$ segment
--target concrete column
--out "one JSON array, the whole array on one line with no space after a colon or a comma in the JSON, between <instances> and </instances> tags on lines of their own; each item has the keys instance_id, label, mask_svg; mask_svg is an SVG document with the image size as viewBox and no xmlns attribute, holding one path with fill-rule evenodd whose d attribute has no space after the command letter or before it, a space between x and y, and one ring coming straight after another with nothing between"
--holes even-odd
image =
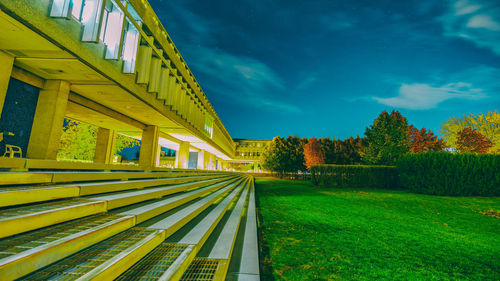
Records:
<instances>
[{"instance_id":1,"label":"concrete column","mask_svg":"<svg viewBox=\"0 0 500 281\"><path fill-rule=\"evenodd\" d=\"M69 82L60 80L46 80L43 89L40 91L34 118L27 153L27 158L56 160L59 145L63 127L64 118L70 90L70 86Z\"/></svg>"},{"instance_id":2,"label":"concrete column","mask_svg":"<svg viewBox=\"0 0 500 281\"><path fill-rule=\"evenodd\" d=\"M176 156L176 168L185 169L189 168L188 167L189 157L189 146L190 148L189 142L185 141L184 141L179 144L179 151L177 151Z\"/></svg>"},{"instance_id":3,"label":"concrete column","mask_svg":"<svg viewBox=\"0 0 500 281\"><path fill-rule=\"evenodd\" d=\"M149 125L143 131L141 141L139 160L139 165L148 168L153 168L158 164L159 160L159 126Z\"/></svg>"},{"instance_id":4,"label":"concrete column","mask_svg":"<svg viewBox=\"0 0 500 281\"><path fill-rule=\"evenodd\" d=\"M14 57L0 51L0 118L2 112L6 95L11 75L14 59Z\"/></svg>"},{"instance_id":5,"label":"concrete column","mask_svg":"<svg viewBox=\"0 0 500 281\"><path fill-rule=\"evenodd\" d=\"M198 152L197 169L205 170L204 169L206 168L205 163L205 159L204 161L205 155L205 150L201 150Z\"/></svg>"},{"instance_id":6,"label":"concrete column","mask_svg":"<svg viewBox=\"0 0 500 281\"><path fill-rule=\"evenodd\" d=\"M116 132L113 130L103 128L99 128L97 133L96 148L95 147L94 163L100 163L109 164L113 162L115 144L116 140Z\"/></svg>"}]
</instances>

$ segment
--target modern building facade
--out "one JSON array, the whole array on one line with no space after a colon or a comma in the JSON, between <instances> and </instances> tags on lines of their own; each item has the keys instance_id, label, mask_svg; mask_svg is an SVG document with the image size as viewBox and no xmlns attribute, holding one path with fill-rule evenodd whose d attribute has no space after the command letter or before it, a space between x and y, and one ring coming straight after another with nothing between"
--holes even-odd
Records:
<instances>
[{"instance_id":1,"label":"modern building facade","mask_svg":"<svg viewBox=\"0 0 500 281\"><path fill-rule=\"evenodd\" d=\"M261 163L261 157L271 140L257 139L234 139L235 145L235 155L234 159L230 162L232 165L237 170L245 171L262 172L263 170Z\"/></svg>"},{"instance_id":2,"label":"modern building facade","mask_svg":"<svg viewBox=\"0 0 500 281\"><path fill-rule=\"evenodd\" d=\"M65 117L98 126L94 163L112 164L115 139L117 133L140 139L141 143L139 165L143 167L157 167L160 161L160 146L177 151L175 164L177 168L186 168L190 165L200 169L222 170L227 168L227 161L241 158L235 149L236 145L220 120L200 86L148 2L143 0L0 0L0 133L6 149L4 156L20 156L24 159L56 160Z\"/></svg>"}]
</instances>

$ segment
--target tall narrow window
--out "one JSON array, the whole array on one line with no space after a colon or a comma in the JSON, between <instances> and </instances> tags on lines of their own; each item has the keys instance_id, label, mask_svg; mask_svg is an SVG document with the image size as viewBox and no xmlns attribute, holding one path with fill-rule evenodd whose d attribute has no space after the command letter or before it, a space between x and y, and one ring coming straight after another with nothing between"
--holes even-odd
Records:
<instances>
[{"instance_id":1,"label":"tall narrow window","mask_svg":"<svg viewBox=\"0 0 500 281\"><path fill-rule=\"evenodd\" d=\"M207 114L206 113L205 122L205 126L204 130L205 134L211 138L212 138L213 134L213 119Z\"/></svg>"},{"instance_id":2,"label":"tall narrow window","mask_svg":"<svg viewBox=\"0 0 500 281\"><path fill-rule=\"evenodd\" d=\"M82 22L83 28L82 41L92 42L96 42L98 38L98 35L101 17L102 8L103 0L85 0L82 11L80 21Z\"/></svg>"},{"instance_id":3,"label":"tall narrow window","mask_svg":"<svg viewBox=\"0 0 500 281\"><path fill-rule=\"evenodd\" d=\"M51 17L68 17L69 12L71 5L71 0L53 0L50 14Z\"/></svg>"},{"instance_id":4,"label":"tall narrow window","mask_svg":"<svg viewBox=\"0 0 500 281\"><path fill-rule=\"evenodd\" d=\"M72 0L72 9L71 13L74 18L79 21L81 21L82 13L83 9L82 9L85 2L84 0Z\"/></svg>"},{"instance_id":5,"label":"tall narrow window","mask_svg":"<svg viewBox=\"0 0 500 281\"><path fill-rule=\"evenodd\" d=\"M135 69L135 65L139 40L139 32L135 26L131 23L128 18L125 24L123 43L123 49L122 53L123 63L123 73L134 73Z\"/></svg>"},{"instance_id":6,"label":"tall narrow window","mask_svg":"<svg viewBox=\"0 0 500 281\"><path fill-rule=\"evenodd\" d=\"M108 0L106 2L103 14L103 18L100 36L101 41L106 45L105 59L118 59L122 34L122 30L124 22L124 14L122 10L117 6L114 0Z\"/></svg>"}]
</instances>

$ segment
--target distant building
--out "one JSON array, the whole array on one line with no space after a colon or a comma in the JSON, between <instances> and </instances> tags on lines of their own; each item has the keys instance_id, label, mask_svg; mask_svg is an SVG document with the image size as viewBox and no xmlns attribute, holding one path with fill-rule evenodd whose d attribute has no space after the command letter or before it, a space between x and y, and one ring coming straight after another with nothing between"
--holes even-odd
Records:
<instances>
[{"instance_id":1,"label":"distant building","mask_svg":"<svg viewBox=\"0 0 500 281\"><path fill-rule=\"evenodd\" d=\"M260 159L261 159L261 156L271 141L272 140L256 139L233 139L235 146L235 155L234 159L230 162L230 166L238 171L255 172L262 172L263 170Z\"/></svg>"}]
</instances>

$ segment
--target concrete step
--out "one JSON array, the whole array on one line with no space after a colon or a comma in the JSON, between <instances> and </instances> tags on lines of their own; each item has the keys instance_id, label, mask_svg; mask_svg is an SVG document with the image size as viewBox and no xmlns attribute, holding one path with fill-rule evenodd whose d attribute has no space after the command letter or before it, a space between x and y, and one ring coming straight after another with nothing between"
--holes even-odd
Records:
<instances>
[{"instance_id":1,"label":"concrete step","mask_svg":"<svg viewBox=\"0 0 500 281\"><path fill-rule=\"evenodd\" d=\"M240 184L243 179L241 179L210 194L191 204L174 209L141 224L141 226L147 227L153 229L159 229L167 231L167 237L169 237L187 223L197 216L203 211L230 192Z\"/></svg>"},{"instance_id":2,"label":"concrete step","mask_svg":"<svg viewBox=\"0 0 500 281\"><path fill-rule=\"evenodd\" d=\"M84 171L74 172L49 171L39 172L0 172L0 186L7 185L45 184L50 184L74 182L84 182L114 180L146 179L159 178L179 177L217 175L213 172L195 171L181 171L173 170L168 172L88 172Z\"/></svg>"},{"instance_id":3,"label":"concrete step","mask_svg":"<svg viewBox=\"0 0 500 281\"><path fill-rule=\"evenodd\" d=\"M135 225L135 217L131 216L122 216L111 214L100 214L52 226L22 234L6 238L0 240L0 275L2 280L14 280L66 257L132 227Z\"/></svg>"},{"instance_id":4,"label":"concrete step","mask_svg":"<svg viewBox=\"0 0 500 281\"><path fill-rule=\"evenodd\" d=\"M197 278L206 278L206 280L225 280L228 268L238 232L241 219L244 214L245 208L244 208L247 202L250 184L249 183L235 204L233 204L232 209L226 213L209 238L204 247L200 250L195 259L183 275L181 280L197 280ZM201 271L206 273L206 267L211 268L209 276L202 276L198 275Z\"/></svg>"},{"instance_id":5,"label":"concrete step","mask_svg":"<svg viewBox=\"0 0 500 281\"><path fill-rule=\"evenodd\" d=\"M210 180L214 182L221 181L229 176L225 176L219 175L215 176L185 177L158 179L135 180L125 181L109 181L93 183L80 183L50 186L27 186L5 187L0 188L0 207L4 207L55 200L59 199L75 197L96 194L134 189L138 189L155 186L167 185L206 180Z\"/></svg>"},{"instance_id":6,"label":"concrete step","mask_svg":"<svg viewBox=\"0 0 500 281\"><path fill-rule=\"evenodd\" d=\"M32 230L75 219L104 212L108 210L156 198L160 198L167 195L218 183L219 179L210 179L201 181L167 186L155 188L148 188L137 191L128 191L99 196L73 199L32 205L6 209L0 211L0 238L6 237ZM227 184L227 181L223 181L219 184ZM232 181L237 179L228 179Z\"/></svg>"},{"instance_id":7,"label":"concrete step","mask_svg":"<svg viewBox=\"0 0 500 281\"><path fill-rule=\"evenodd\" d=\"M117 209L114 213L122 215L132 215L136 216L137 223L140 223L173 209L193 200L207 195L235 181L241 179L236 177L234 179L214 184L201 188L179 194L156 200L153 200Z\"/></svg>"},{"instance_id":8,"label":"concrete step","mask_svg":"<svg viewBox=\"0 0 500 281\"><path fill-rule=\"evenodd\" d=\"M133 228L137 221L137 217L143 219L153 215L150 213L153 208L144 208L144 206L134 206L128 210L120 209L123 214L106 214L96 215L59 224L6 238L0 240L0 275L7 280L12 280L23 276L59 260L127 229ZM243 179L239 177L235 177L220 183L213 184L183 193L176 194L167 198L170 202L161 202L165 204L172 203L173 206L162 208L172 209L185 199L185 194L193 195L196 191L198 197L217 190L190 205L178 207L171 212L168 217L176 217L181 221L172 223L173 228L163 232L166 238L167 233L172 233L189 221L190 214L186 213L186 209L193 210L192 205L202 208L206 206L205 202L213 202L225 194ZM132 192L124 192L117 194L112 194L128 197ZM107 204L107 200L103 197L101 201ZM156 204L163 200L155 200ZM183 216L174 216L178 213ZM150 188L156 192L156 188ZM158 215L157 210L154 215Z\"/></svg>"},{"instance_id":9,"label":"concrete step","mask_svg":"<svg viewBox=\"0 0 500 281\"><path fill-rule=\"evenodd\" d=\"M248 185L246 180L239 183L237 187L231 190L227 196L218 200L220 202L204 211L197 217L171 236L157 248L120 276L117 280L143 280L147 279L162 280L179 280L186 269L212 232L231 205ZM182 253L178 250L179 255L173 255L173 249L177 248L182 249ZM155 267L154 271L148 270Z\"/></svg>"},{"instance_id":10,"label":"concrete step","mask_svg":"<svg viewBox=\"0 0 500 281\"><path fill-rule=\"evenodd\" d=\"M22 280L112 280L143 257L161 243L165 238L165 231L136 227L125 231L64 259L52 265L35 272L21 279Z\"/></svg>"},{"instance_id":11,"label":"concrete step","mask_svg":"<svg viewBox=\"0 0 500 281\"><path fill-rule=\"evenodd\" d=\"M252 181L246 214L243 218L243 221L237 238L226 278L229 281L260 281L259 258L259 249L257 231L257 219L255 201L255 189L253 181Z\"/></svg>"}]
</instances>

